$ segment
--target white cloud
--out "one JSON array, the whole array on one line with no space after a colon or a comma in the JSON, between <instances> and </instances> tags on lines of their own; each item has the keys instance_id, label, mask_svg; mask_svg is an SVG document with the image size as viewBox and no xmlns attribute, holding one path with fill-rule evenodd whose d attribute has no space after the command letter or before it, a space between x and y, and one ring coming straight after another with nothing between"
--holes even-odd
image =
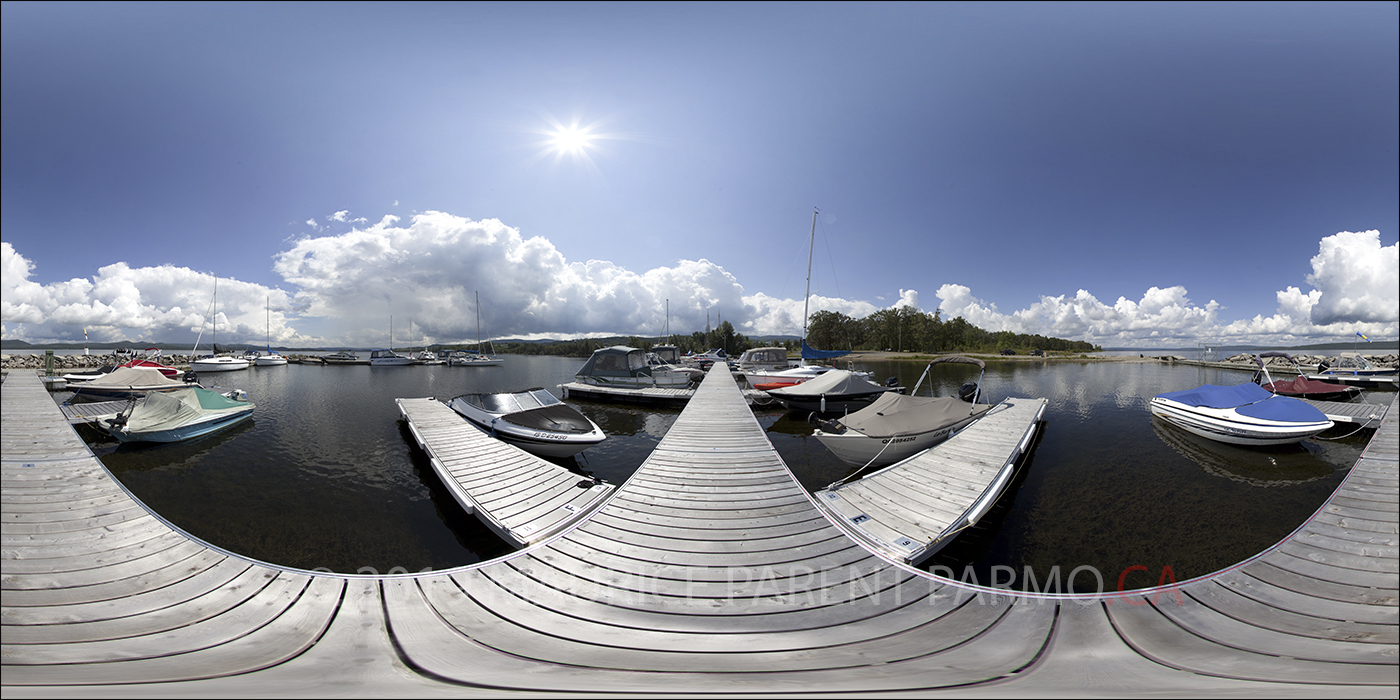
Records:
<instances>
[{"instance_id":1,"label":"white cloud","mask_svg":"<svg viewBox=\"0 0 1400 700\"><path fill-rule=\"evenodd\" d=\"M414 342L469 342L477 336L475 297L480 292L483 330L487 337L568 337L627 334L649 337L662 333L669 303L671 332L686 334L726 320L747 335L799 335L803 324L804 301L750 293L723 267L708 260L684 260L638 273L605 261L569 262L548 239L529 237L493 218L476 221L440 212L424 212L404 221L392 215L342 234L297 238L274 261L291 292L228 279L219 279L219 342L261 343L264 337L264 299L271 298L273 343L295 346L378 346L387 342L391 315L396 346ZM1317 288L1307 292L1292 286L1276 293L1277 310L1272 316L1226 321L1217 302L1195 303L1183 286L1151 287L1138 298L1102 302L1086 289L1072 295L1044 296L1024 309L1005 312L960 284L943 284L934 295L946 321L959 316L982 328L1084 340L1108 346L1208 342L1301 343L1348 338L1360 331L1375 339L1397 335L1397 246L1381 248L1377 232L1342 233L1322 239L1307 282ZM134 268L119 262L101 268L94 277L38 285L33 264L4 241L0 293L4 337L36 341L80 338L86 326L92 339L176 342L199 334L215 284L211 275L173 266ZM808 313L830 309L860 319L883 307L867 302L816 295L808 300ZM902 289L892 307L921 308L918 290ZM354 225L347 210L334 215Z\"/></svg>"}]
</instances>

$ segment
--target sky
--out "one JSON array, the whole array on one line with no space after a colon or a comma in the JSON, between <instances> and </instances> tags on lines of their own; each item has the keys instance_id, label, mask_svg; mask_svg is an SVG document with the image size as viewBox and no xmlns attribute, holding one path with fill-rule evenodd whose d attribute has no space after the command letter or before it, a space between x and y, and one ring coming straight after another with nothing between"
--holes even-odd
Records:
<instances>
[{"instance_id":1,"label":"sky","mask_svg":"<svg viewBox=\"0 0 1400 700\"><path fill-rule=\"evenodd\" d=\"M1400 337L1400 6L1396 3L314 3L6 3L0 5L3 190L0 203L0 317L4 340L192 343L198 337L296 347L375 347L497 339L689 333L726 320L744 335L802 335L804 305L857 317L905 305L986 328L1087 341L1107 347L1178 347L1206 343L1274 346Z\"/></svg>"}]
</instances>

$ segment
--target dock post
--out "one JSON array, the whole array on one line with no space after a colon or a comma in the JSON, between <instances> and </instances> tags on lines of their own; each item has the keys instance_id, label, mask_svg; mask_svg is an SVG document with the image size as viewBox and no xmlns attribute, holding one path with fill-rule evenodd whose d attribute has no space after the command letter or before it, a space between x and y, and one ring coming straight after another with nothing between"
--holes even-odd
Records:
<instances>
[{"instance_id":1,"label":"dock post","mask_svg":"<svg viewBox=\"0 0 1400 700\"><path fill-rule=\"evenodd\" d=\"M54 376L54 352L51 348L45 351L45 360L46 376L50 377Z\"/></svg>"}]
</instances>

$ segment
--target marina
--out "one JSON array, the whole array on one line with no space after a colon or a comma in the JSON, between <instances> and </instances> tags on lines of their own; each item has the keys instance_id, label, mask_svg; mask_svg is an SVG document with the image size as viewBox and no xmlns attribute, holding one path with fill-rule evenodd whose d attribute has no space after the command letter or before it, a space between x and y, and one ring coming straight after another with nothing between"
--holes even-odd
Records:
<instances>
[{"instance_id":1,"label":"marina","mask_svg":"<svg viewBox=\"0 0 1400 700\"><path fill-rule=\"evenodd\" d=\"M11 372L3 389L5 683L8 695L50 694L62 685L110 695L149 695L166 687L195 694L309 693L592 692L657 694L677 688L750 693L819 688L836 692L1082 692L1087 678L1102 692L1391 695L1396 671L1396 422L1381 425L1339 489L1292 536L1215 574L1159 589L1074 596L1012 592L930 575L878 557L828 519L788 471L726 370L714 370L636 474L593 515L551 539L497 560L444 571L393 576L358 576L289 569L254 561L191 538L131 499L80 441L35 376Z\"/></svg>"}]
</instances>

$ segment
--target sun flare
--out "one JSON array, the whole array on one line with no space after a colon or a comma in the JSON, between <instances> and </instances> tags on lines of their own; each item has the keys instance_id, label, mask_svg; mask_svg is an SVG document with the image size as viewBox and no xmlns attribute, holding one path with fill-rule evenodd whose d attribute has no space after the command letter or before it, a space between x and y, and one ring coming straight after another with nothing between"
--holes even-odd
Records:
<instances>
[{"instance_id":1,"label":"sun flare","mask_svg":"<svg viewBox=\"0 0 1400 700\"><path fill-rule=\"evenodd\" d=\"M567 153L578 154L583 152L592 145L593 138L588 129L575 126L561 127L550 133L549 143L557 153Z\"/></svg>"}]
</instances>

